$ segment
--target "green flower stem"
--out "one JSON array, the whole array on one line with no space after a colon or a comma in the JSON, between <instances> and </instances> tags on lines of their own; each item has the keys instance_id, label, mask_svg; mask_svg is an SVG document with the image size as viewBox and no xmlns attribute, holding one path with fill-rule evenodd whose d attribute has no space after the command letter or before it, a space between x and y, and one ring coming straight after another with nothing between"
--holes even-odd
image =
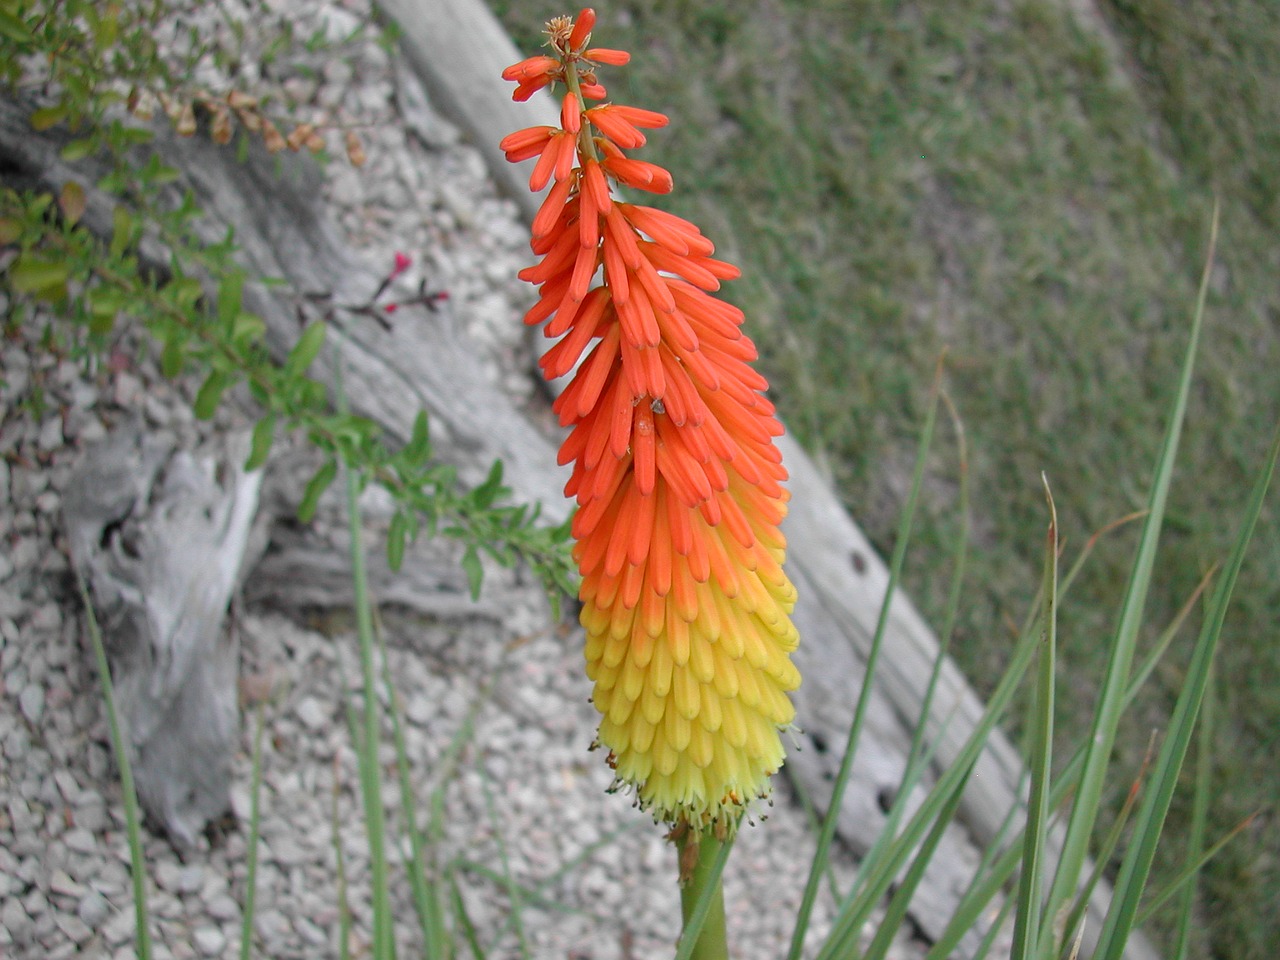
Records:
<instances>
[{"instance_id":1,"label":"green flower stem","mask_svg":"<svg viewBox=\"0 0 1280 960\"><path fill-rule=\"evenodd\" d=\"M697 843L697 859L687 880L681 887L681 898L683 930L697 936L691 948L687 947L682 936L680 955L693 960L728 960L728 953L722 881L722 864L718 864L731 841L717 838L712 828L699 831L691 828L677 832L677 842L680 865L688 863L692 853L685 853L691 845Z\"/></svg>"}]
</instances>

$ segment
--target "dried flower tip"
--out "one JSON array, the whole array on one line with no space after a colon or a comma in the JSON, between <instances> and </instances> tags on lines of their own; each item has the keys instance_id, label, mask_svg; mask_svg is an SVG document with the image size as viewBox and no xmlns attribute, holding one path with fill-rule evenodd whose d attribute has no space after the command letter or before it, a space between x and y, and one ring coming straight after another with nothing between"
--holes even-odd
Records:
<instances>
[{"instance_id":1,"label":"dried flower tip","mask_svg":"<svg viewBox=\"0 0 1280 960\"><path fill-rule=\"evenodd\" d=\"M308 140L314 132L314 125L308 123L304 123L296 126L286 139L286 144L291 151L297 152Z\"/></svg>"},{"instance_id":2,"label":"dried flower tip","mask_svg":"<svg viewBox=\"0 0 1280 960\"><path fill-rule=\"evenodd\" d=\"M230 110L220 104L213 104L212 109L214 115L210 130L212 140L219 145L224 145L230 142L233 130Z\"/></svg>"},{"instance_id":3,"label":"dried flower tip","mask_svg":"<svg viewBox=\"0 0 1280 960\"><path fill-rule=\"evenodd\" d=\"M325 149L326 143L322 135L317 132L313 132L306 138L305 143L306 148L313 154L319 153Z\"/></svg>"},{"instance_id":4,"label":"dried flower tip","mask_svg":"<svg viewBox=\"0 0 1280 960\"><path fill-rule=\"evenodd\" d=\"M353 131L347 131L345 135L345 146L347 155L350 163L356 167L362 167L368 158L358 135Z\"/></svg>"},{"instance_id":5,"label":"dried flower tip","mask_svg":"<svg viewBox=\"0 0 1280 960\"><path fill-rule=\"evenodd\" d=\"M155 98L150 92L133 87L128 94L127 107L130 113L140 119L146 121L151 120L154 112Z\"/></svg>"},{"instance_id":6,"label":"dried flower tip","mask_svg":"<svg viewBox=\"0 0 1280 960\"><path fill-rule=\"evenodd\" d=\"M287 146L287 142L276 126L268 119L264 118L262 127L263 141L264 145L269 153L274 154L284 150Z\"/></svg>"},{"instance_id":7,"label":"dried flower tip","mask_svg":"<svg viewBox=\"0 0 1280 960\"><path fill-rule=\"evenodd\" d=\"M193 136L197 128L193 105L189 102L182 105L177 119L175 122L175 130L180 136L187 137Z\"/></svg>"},{"instance_id":8,"label":"dried flower tip","mask_svg":"<svg viewBox=\"0 0 1280 960\"><path fill-rule=\"evenodd\" d=\"M232 90L227 94L226 101L229 106L237 110L246 110L255 109L259 104L258 98L249 95L237 90Z\"/></svg>"},{"instance_id":9,"label":"dried flower tip","mask_svg":"<svg viewBox=\"0 0 1280 960\"><path fill-rule=\"evenodd\" d=\"M264 118L256 110L250 109L236 109L235 114L247 131L255 134L261 131Z\"/></svg>"},{"instance_id":10,"label":"dried flower tip","mask_svg":"<svg viewBox=\"0 0 1280 960\"><path fill-rule=\"evenodd\" d=\"M548 37L548 44L558 50L565 50L568 46L569 37L573 30L574 24L568 16L557 16L546 22L544 26L544 32Z\"/></svg>"}]
</instances>

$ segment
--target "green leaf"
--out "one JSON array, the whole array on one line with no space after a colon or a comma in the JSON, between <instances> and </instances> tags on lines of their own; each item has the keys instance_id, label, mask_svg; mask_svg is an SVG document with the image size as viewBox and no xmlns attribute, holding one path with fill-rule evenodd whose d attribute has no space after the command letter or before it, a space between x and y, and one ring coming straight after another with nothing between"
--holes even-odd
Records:
<instances>
[{"instance_id":1,"label":"green leaf","mask_svg":"<svg viewBox=\"0 0 1280 960\"><path fill-rule=\"evenodd\" d=\"M68 162L75 162L91 155L95 150L96 144L93 138L80 138L67 143L60 152L61 158Z\"/></svg>"},{"instance_id":2,"label":"green leaf","mask_svg":"<svg viewBox=\"0 0 1280 960\"><path fill-rule=\"evenodd\" d=\"M34 36L23 21L6 12L0 12L0 35L19 43L29 43L34 40Z\"/></svg>"},{"instance_id":3,"label":"green leaf","mask_svg":"<svg viewBox=\"0 0 1280 960\"><path fill-rule=\"evenodd\" d=\"M185 356L185 339L180 328L174 326L169 328L165 337L161 357L161 369L164 376L170 379L174 379L182 372Z\"/></svg>"},{"instance_id":4,"label":"green leaf","mask_svg":"<svg viewBox=\"0 0 1280 960\"><path fill-rule=\"evenodd\" d=\"M123 291L109 288L98 288L88 293L86 297L90 318L89 328L91 333L99 335L109 333L113 327L116 318L125 303L126 297Z\"/></svg>"},{"instance_id":5,"label":"green leaf","mask_svg":"<svg viewBox=\"0 0 1280 960\"><path fill-rule=\"evenodd\" d=\"M221 325L227 328L232 328L241 310L243 288L245 279L243 273L236 271L223 278L219 285L217 300L217 316Z\"/></svg>"},{"instance_id":6,"label":"green leaf","mask_svg":"<svg viewBox=\"0 0 1280 960\"><path fill-rule=\"evenodd\" d=\"M179 276L172 280L164 289L166 295L177 308L184 311L192 311L199 300L203 292L199 282L195 278Z\"/></svg>"},{"instance_id":7,"label":"green leaf","mask_svg":"<svg viewBox=\"0 0 1280 960\"><path fill-rule=\"evenodd\" d=\"M305 329L292 349L285 363L285 374L291 377L297 376L303 373L311 366L323 345L326 333L326 328L323 321L317 321Z\"/></svg>"},{"instance_id":8,"label":"green leaf","mask_svg":"<svg viewBox=\"0 0 1280 960\"><path fill-rule=\"evenodd\" d=\"M14 290L48 300L59 300L65 298L67 281L69 277L69 268L66 262L48 260L28 254L20 257L9 270L9 281Z\"/></svg>"},{"instance_id":9,"label":"green leaf","mask_svg":"<svg viewBox=\"0 0 1280 960\"><path fill-rule=\"evenodd\" d=\"M266 332L266 325L262 318L254 314L246 313L240 313L235 318L231 331L231 338L235 345L242 349L262 339Z\"/></svg>"},{"instance_id":10,"label":"green leaf","mask_svg":"<svg viewBox=\"0 0 1280 960\"><path fill-rule=\"evenodd\" d=\"M485 481L473 491L472 498L476 508L485 509L489 508L502 490L501 484L503 476L503 464L501 460L495 460Z\"/></svg>"},{"instance_id":11,"label":"green leaf","mask_svg":"<svg viewBox=\"0 0 1280 960\"><path fill-rule=\"evenodd\" d=\"M98 18L93 28L94 44L97 50L102 51L116 44L118 33L118 11L112 6L108 6L104 15Z\"/></svg>"},{"instance_id":12,"label":"green leaf","mask_svg":"<svg viewBox=\"0 0 1280 960\"><path fill-rule=\"evenodd\" d=\"M430 456L431 450L430 446L428 418L426 411L419 411L413 425L410 439L404 448L402 454L406 465L417 467L423 465Z\"/></svg>"},{"instance_id":13,"label":"green leaf","mask_svg":"<svg viewBox=\"0 0 1280 960\"><path fill-rule=\"evenodd\" d=\"M265 464L273 442L276 422L275 415L269 413L261 418L255 426L252 434L250 454L244 466L245 472L252 472L259 469Z\"/></svg>"},{"instance_id":14,"label":"green leaf","mask_svg":"<svg viewBox=\"0 0 1280 960\"><path fill-rule=\"evenodd\" d=\"M331 459L320 468L307 484L297 512L299 522L308 523L314 518L320 498L336 477L337 467L336 461Z\"/></svg>"},{"instance_id":15,"label":"green leaf","mask_svg":"<svg viewBox=\"0 0 1280 960\"><path fill-rule=\"evenodd\" d=\"M33 112L30 118L30 123L33 129L39 132L45 131L55 126L66 118L68 114L68 107L64 102L54 106L39 109Z\"/></svg>"},{"instance_id":16,"label":"green leaf","mask_svg":"<svg viewBox=\"0 0 1280 960\"><path fill-rule=\"evenodd\" d=\"M389 567L393 571L398 571L402 564L408 536L408 523L403 512L398 511L392 518L388 532L387 554Z\"/></svg>"},{"instance_id":17,"label":"green leaf","mask_svg":"<svg viewBox=\"0 0 1280 960\"><path fill-rule=\"evenodd\" d=\"M132 241L133 231L133 217L129 210L122 205L117 205L112 212L113 232L110 247L110 252L113 257L119 257L128 247Z\"/></svg>"},{"instance_id":18,"label":"green leaf","mask_svg":"<svg viewBox=\"0 0 1280 960\"><path fill-rule=\"evenodd\" d=\"M84 213L87 205L87 198L83 187L75 181L69 180L64 184L59 196L59 206L65 221L69 225L73 226L80 220Z\"/></svg>"},{"instance_id":19,"label":"green leaf","mask_svg":"<svg viewBox=\"0 0 1280 960\"><path fill-rule=\"evenodd\" d=\"M483 578L483 567L476 549L474 545L469 545L466 550L462 559L461 564L467 576L470 591L473 601L479 599Z\"/></svg>"},{"instance_id":20,"label":"green leaf","mask_svg":"<svg viewBox=\"0 0 1280 960\"><path fill-rule=\"evenodd\" d=\"M222 394L231 382L229 376L221 371L215 370L208 375L197 393L193 406L193 411L198 419L207 420L212 418L221 399Z\"/></svg>"}]
</instances>

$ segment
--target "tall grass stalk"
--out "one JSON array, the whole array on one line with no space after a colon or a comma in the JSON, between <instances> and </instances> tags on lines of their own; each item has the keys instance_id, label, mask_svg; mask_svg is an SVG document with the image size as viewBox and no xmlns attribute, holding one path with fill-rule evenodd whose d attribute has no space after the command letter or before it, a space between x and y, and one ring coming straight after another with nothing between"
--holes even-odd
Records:
<instances>
[{"instance_id":1,"label":"tall grass stalk","mask_svg":"<svg viewBox=\"0 0 1280 960\"><path fill-rule=\"evenodd\" d=\"M519 885L515 880L495 803L491 781L482 764L477 765L484 796L486 810L499 854L502 884L507 894L510 907L510 912L520 951L520 956L526 960L530 957L530 947L524 927L523 916L523 898Z\"/></svg>"},{"instance_id":2,"label":"tall grass stalk","mask_svg":"<svg viewBox=\"0 0 1280 960\"><path fill-rule=\"evenodd\" d=\"M375 960L392 960L395 956L393 919L390 903L379 755L380 732L372 607L368 588L359 503L360 482L355 472L347 468L345 472L348 521L356 622L360 651L363 686L363 723L358 745L361 790L370 854L370 875L373 904L373 935L372 954Z\"/></svg>"},{"instance_id":3,"label":"tall grass stalk","mask_svg":"<svg viewBox=\"0 0 1280 960\"><path fill-rule=\"evenodd\" d=\"M1127 938L1136 921L1137 912L1158 843L1209 682L1211 667L1235 584L1262 508L1280 450L1280 434L1278 430L1249 502L1232 552L1219 578L1163 743L1153 770L1151 787L1136 817L1133 836L1115 884L1115 890L1095 954L1096 960L1117 960L1122 955Z\"/></svg>"},{"instance_id":4,"label":"tall grass stalk","mask_svg":"<svg viewBox=\"0 0 1280 960\"><path fill-rule=\"evenodd\" d=\"M1218 208L1215 202L1205 263L1178 386L1152 481L1142 533L1125 592L1106 669L1086 744L1084 764L1059 863L1045 910L1050 917L1073 899L1089 851L1094 825L1101 806L1104 783L1123 708L1123 700L1141 626L1187 405L1201 330L1218 229ZM1042 940L1040 956L1047 957L1054 953L1051 926Z\"/></svg>"},{"instance_id":5,"label":"tall grass stalk","mask_svg":"<svg viewBox=\"0 0 1280 960\"><path fill-rule=\"evenodd\" d=\"M429 877L426 858L433 853L424 842L422 831L418 827L410 765L401 714L400 701L392 681L383 632L378 628L377 637L382 666L382 679L388 699L397 764L403 828L408 840L410 857L407 868L416 911L423 936L424 957L428 960L448 960L452 955L452 947L445 924L442 906L442 895L436 880L438 873L433 856Z\"/></svg>"},{"instance_id":6,"label":"tall grass stalk","mask_svg":"<svg viewBox=\"0 0 1280 960\"><path fill-rule=\"evenodd\" d=\"M851 772L867 709L893 597L900 578L925 468L927 451L930 447L936 420L942 372L941 359L937 366L925 421L920 437L911 488L900 523L898 538L889 568L889 579L866 661L864 674L839 770L833 784L833 790L795 922L788 955L789 960L800 960L812 911L822 877L826 869L844 795Z\"/></svg>"},{"instance_id":7,"label":"tall grass stalk","mask_svg":"<svg viewBox=\"0 0 1280 960\"><path fill-rule=\"evenodd\" d=\"M247 839L245 900L242 914L240 956L241 960L249 960L251 953L254 915L255 911L261 815L261 794L265 721L265 701L259 701L255 711L255 730L252 757L249 834Z\"/></svg>"},{"instance_id":8,"label":"tall grass stalk","mask_svg":"<svg viewBox=\"0 0 1280 960\"><path fill-rule=\"evenodd\" d=\"M77 568L76 576L106 707L111 742L120 775L130 859L135 912L135 950L139 960L151 960L152 953L146 884L146 866L142 850L139 809L129 756L115 701L114 690L104 644L86 583Z\"/></svg>"},{"instance_id":9,"label":"tall grass stalk","mask_svg":"<svg viewBox=\"0 0 1280 960\"><path fill-rule=\"evenodd\" d=\"M1047 479L1042 476L1050 518L1046 545L1042 588L1041 643L1038 653L1037 684L1031 723L1030 794L1028 805L1029 822L1025 832L1011 960L1024 960L1033 955L1043 920L1042 884L1051 806L1051 778L1054 719L1059 531L1056 510Z\"/></svg>"}]
</instances>

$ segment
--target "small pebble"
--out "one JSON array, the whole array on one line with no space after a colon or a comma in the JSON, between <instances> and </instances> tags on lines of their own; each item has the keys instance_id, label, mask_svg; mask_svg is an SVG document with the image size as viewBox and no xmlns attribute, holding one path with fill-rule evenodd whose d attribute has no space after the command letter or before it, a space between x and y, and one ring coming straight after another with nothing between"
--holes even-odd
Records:
<instances>
[{"instance_id":1,"label":"small pebble","mask_svg":"<svg viewBox=\"0 0 1280 960\"><path fill-rule=\"evenodd\" d=\"M226 936L219 927L211 925L197 927L192 936L194 944L202 956L210 957L219 956L226 946Z\"/></svg>"},{"instance_id":2,"label":"small pebble","mask_svg":"<svg viewBox=\"0 0 1280 960\"><path fill-rule=\"evenodd\" d=\"M88 854L96 852L99 848L96 837L88 829L78 828L68 832L63 836L62 841L68 848L78 853Z\"/></svg>"},{"instance_id":3,"label":"small pebble","mask_svg":"<svg viewBox=\"0 0 1280 960\"><path fill-rule=\"evenodd\" d=\"M102 925L111 912L111 906L104 896L96 890L90 890L80 901L77 907L77 915L84 924L95 930Z\"/></svg>"},{"instance_id":4,"label":"small pebble","mask_svg":"<svg viewBox=\"0 0 1280 960\"><path fill-rule=\"evenodd\" d=\"M34 726L39 724L44 712L45 696L43 688L35 684L29 684L24 688L19 696L19 705L24 717Z\"/></svg>"},{"instance_id":5,"label":"small pebble","mask_svg":"<svg viewBox=\"0 0 1280 960\"><path fill-rule=\"evenodd\" d=\"M331 721L330 713L315 698L306 697L299 701L295 709L295 713L304 726L313 731L318 731L326 728Z\"/></svg>"}]
</instances>

